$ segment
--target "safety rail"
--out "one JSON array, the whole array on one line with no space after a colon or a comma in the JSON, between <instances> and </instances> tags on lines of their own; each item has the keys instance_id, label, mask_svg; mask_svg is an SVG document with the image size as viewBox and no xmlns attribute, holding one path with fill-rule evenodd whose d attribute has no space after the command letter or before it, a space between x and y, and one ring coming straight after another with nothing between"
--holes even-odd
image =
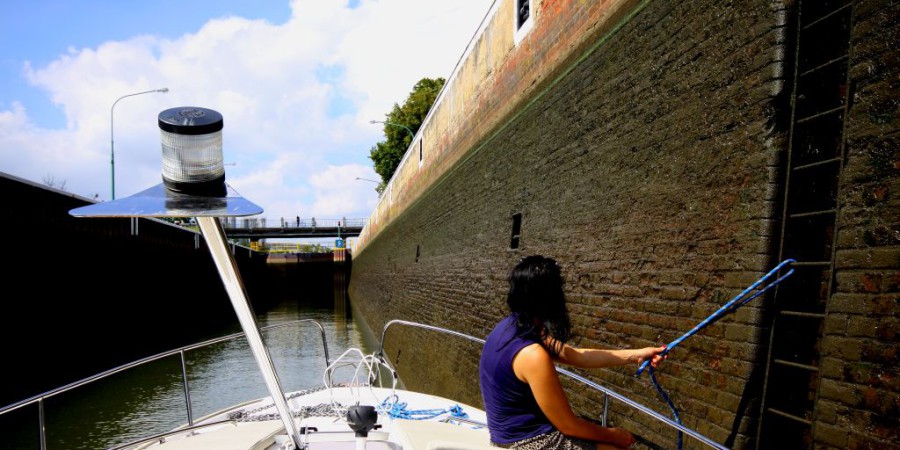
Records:
<instances>
[{"instance_id":1,"label":"safety rail","mask_svg":"<svg viewBox=\"0 0 900 450\"><path fill-rule=\"evenodd\" d=\"M288 217L275 218L269 217L250 217L240 218L222 218L223 228L230 229L280 228L360 228L364 227L369 218L351 218L327 219Z\"/></svg>"},{"instance_id":2,"label":"safety rail","mask_svg":"<svg viewBox=\"0 0 900 450\"><path fill-rule=\"evenodd\" d=\"M251 249L267 253L332 253L336 251L344 250L352 248L352 239L346 239L343 247L332 246L321 243L271 243L257 244L251 243Z\"/></svg>"},{"instance_id":3,"label":"safety rail","mask_svg":"<svg viewBox=\"0 0 900 450\"><path fill-rule=\"evenodd\" d=\"M581 376L556 366L556 371L570 378L604 394L603 406L601 414L601 424L606 426L610 398L616 399L640 412L653 418L660 422L693 438L710 447L721 450L728 450L728 448L721 445L701 434L676 422L648 407L608 388L599 385ZM405 320L391 320L384 325L379 346L378 355L383 358L384 344L388 329L394 325L402 325L444 333L463 338L483 345L485 340L449 329Z\"/></svg>"},{"instance_id":4,"label":"safety rail","mask_svg":"<svg viewBox=\"0 0 900 450\"><path fill-rule=\"evenodd\" d=\"M44 401L55 396L89 384L130 369L152 362L176 355L180 355L180 364L182 373L183 391L186 403L186 411L188 418L188 427L194 427L185 357L186 352L206 347L211 345L236 339L245 336L243 331L193 344L147 357L94 375L0 408L0 416L30 405L38 404L38 418L40 434L40 450L46 450L46 426L44 414ZM330 365L330 361L325 330L321 323L313 319L302 319L261 327L261 332L269 330L307 323L313 324L319 328L321 335L326 366Z\"/></svg>"}]
</instances>

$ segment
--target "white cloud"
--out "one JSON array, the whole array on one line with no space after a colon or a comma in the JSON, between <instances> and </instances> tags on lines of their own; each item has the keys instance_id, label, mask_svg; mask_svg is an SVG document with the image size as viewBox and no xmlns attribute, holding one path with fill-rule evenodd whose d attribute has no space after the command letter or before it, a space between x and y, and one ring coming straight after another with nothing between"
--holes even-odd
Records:
<instances>
[{"instance_id":1,"label":"white cloud","mask_svg":"<svg viewBox=\"0 0 900 450\"><path fill-rule=\"evenodd\" d=\"M174 40L145 35L103 44L95 48L75 49L44 67L24 67L30 83L42 90L65 112L67 127L61 130L36 128L21 104L0 105L0 170L38 182L48 174L65 181L68 192L109 199L110 107L123 94L168 87L171 92L140 95L121 100L114 110L116 197L127 196L161 181L157 113L169 107L191 105L212 108L224 114L225 161L237 163L227 168L229 184L266 210L265 217L294 217L297 213L327 217L367 217L378 198L371 183L359 181L355 177L377 179L368 156L371 145L383 138L380 127L370 124L403 100L421 77L448 77L491 2L487 0L448 2L412 0L363 0L355 9L336 1L294 0L292 17L283 25L234 17L212 20Z\"/></svg>"},{"instance_id":2,"label":"white cloud","mask_svg":"<svg viewBox=\"0 0 900 450\"><path fill-rule=\"evenodd\" d=\"M310 211L313 216L329 218L337 218L346 217L346 211L366 210L371 211L376 203L378 197L371 197L376 185L367 181L355 179L360 178L372 177L371 167L354 164L339 166L331 166L320 172L312 175L309 180L314 192L314 200ZM349 180L341 183L333 183L337 179Z\"/></svg>"}]
</instances>

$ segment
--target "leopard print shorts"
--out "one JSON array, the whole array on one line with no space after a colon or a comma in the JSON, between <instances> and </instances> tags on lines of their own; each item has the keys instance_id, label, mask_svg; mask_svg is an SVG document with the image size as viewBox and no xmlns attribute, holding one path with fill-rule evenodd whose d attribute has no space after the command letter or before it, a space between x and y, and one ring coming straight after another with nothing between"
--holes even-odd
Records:
<instances>
[{"instance_id":1,"label":"leopard print shorts","mask_svg":"<svg viewBox=\"0 0 900 450\"><path fill-rule=\"evenodd\" d=\"M581 439L568 437L556 430L550 432L507 444L500 444L491 442L492 446L517 450L596 450L596 444L590 441Z\"/></svg>"}]
</instances>

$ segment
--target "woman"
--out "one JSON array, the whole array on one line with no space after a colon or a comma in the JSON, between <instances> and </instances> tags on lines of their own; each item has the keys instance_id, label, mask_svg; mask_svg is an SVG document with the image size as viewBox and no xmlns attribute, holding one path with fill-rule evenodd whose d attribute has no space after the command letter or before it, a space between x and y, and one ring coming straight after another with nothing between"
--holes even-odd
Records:
<instances>
[{"instance_id":1,"label":"woman","mask_svg":"<svg viewBox=\"0 0 900 450\"><path fill-rule=\"evenodd\" d=\"M664 358L658 355L666 346L626 350L581 349L565 344L570 337L570 323L566 306L560 269L555 260L541 256L530 256L523 259L509 274L510 288L507 301L511 314L502 320L488 336L480 360L480 382L492 445L526 450L541 449L572 449L599 450L627 448L635 442L632 434L624 429L602 427L576 416L570 407L555 370L554 361L581 368L600 368L634 363L640 364L649 357L654 368Z\"/></svg>"}]
</instances>

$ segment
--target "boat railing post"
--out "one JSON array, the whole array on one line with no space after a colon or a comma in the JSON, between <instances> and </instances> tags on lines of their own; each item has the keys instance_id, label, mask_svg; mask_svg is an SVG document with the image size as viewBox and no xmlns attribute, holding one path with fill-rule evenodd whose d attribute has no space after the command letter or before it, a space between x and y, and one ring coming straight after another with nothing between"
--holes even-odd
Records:
<instances>
[{"instance_id":1,"label":"boat railing post","mask_svg":"<svg viewBox=\"0 0 900 450\"><path fill-rule=\"evenodd\" d=\"M47 447L45 429L45 422L44 405L43 398L38 400L39 427L40 445L41 450L46 450Z\"/></svg>"},{"instance_id":2,"label":"boat railing post","mask_svg":"<svg viewBox=\"0 0 900 450\"><path fill-rule=\"evenodd\" d=\"M182 349L179 353L180 355L180 359L182 374L184 397L185 397L187 417L189 426L193 426L194 424L192 413L192 407L191 403L189 383L186 370L185 352Z\"/></svg>"},{"instance_id":3,"label":"boat railing post","mask_svg":"<svg viewBox=\"0 0 900 450\"><path fill-rule=\"evenodd\" d=\"M324 328L319 322L313 321L317 326L320 330L321 335L322 339L324 355L326 364L326 367L330 365L330 361L327 344L327 339L326 334Z\"/></svg>"},{"instance_id":4,"label":"boat railing post","mask_svg":"<svg viewBox=\"0 0 900 450\"><path fill-rule=\"evenodd\" d=\"M602 409L601 416L601 426L607 427L608 415L608 407L609 409L610 398L608 394L604 392L603 399Z\"/></svg>"}]
</instances>

